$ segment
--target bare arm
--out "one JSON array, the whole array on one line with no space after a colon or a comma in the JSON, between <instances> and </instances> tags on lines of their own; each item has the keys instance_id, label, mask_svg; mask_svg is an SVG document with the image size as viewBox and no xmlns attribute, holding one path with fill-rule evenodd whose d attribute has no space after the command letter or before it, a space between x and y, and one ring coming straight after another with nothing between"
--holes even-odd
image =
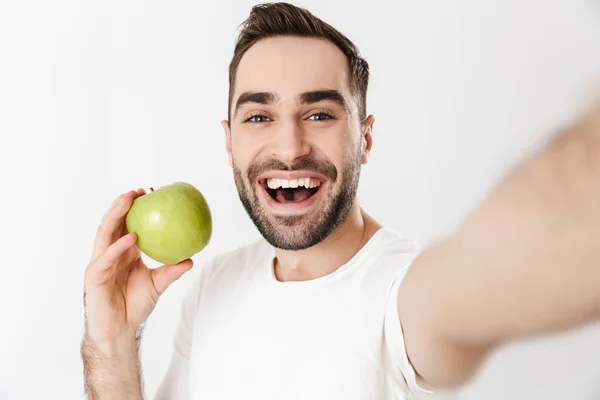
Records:
<instances>
[{"instance_id":1,"label":"bare arm","mask_svg":"<svg viewBox=\"0 0 600 400\"><path fill-rule=\"evenodd\" d=\"M164 265L155 269L149 269L143 262L140 251L135 245L137 238L135 232L128 233L124 219L135 198L145 195L143 188L121 195L113 204L103 217L103 221L98 229L91 261L85 270L84 288L85 334L81 344L81 354L83 362L85 391L90 400L141 400L143 396L141 373L138 351L143 325L155 307L161 294L176 280L192 267L192 259L185 260L176 265Z\"/></svg>"},{"instance_id":2,"label":"bare arm","mask_svg":"<svg viewBox=\"0 0 600 400\"><path fill-rule=\"evenodd\" d=\"M138 354L141 335L141 330L139 335L128 334L112 343L102 345L96 343L86 335L81 345L81 353L84 367L85 385L85 392L90 400L105 399L143 399L143 393L141 378L141 368Z\"/></svg>"},{"instance_id":3,"label":"bare arm","mask_svg":"<svg viewBox=\"0 0 600 400\"><path fill-rule=\"evenodd\" d=\"M600 108L586 119L557 136L544 150L515 169L466 220L453 235L424 251L407 274L400 291L398 302L409 358L421 376L435 387L454 387L463 383L473 375L485 357L498 346L513 340L565 330L600 318Z\"/></svg>"}]
</instances>

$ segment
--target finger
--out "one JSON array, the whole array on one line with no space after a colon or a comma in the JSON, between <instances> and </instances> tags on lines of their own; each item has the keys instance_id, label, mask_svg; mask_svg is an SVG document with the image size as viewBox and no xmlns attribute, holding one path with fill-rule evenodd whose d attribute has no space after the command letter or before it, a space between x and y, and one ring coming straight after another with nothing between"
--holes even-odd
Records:
<instances>
[{"instance_id":1,"label":"finger","mask_svg":"<svg viewBox=\"0 0 600 400\"><path fill-rule=\"evenodd\" d=\"M127 196L132 194L133 190L132 192L131 190L127 192L122 194L115 199L103 217L107 215L114 210L114 208L120 204L123 198Z\"/></svg>"},{"instance_id":2,"label":"finger","mask_svg":"<svg viewBox=\"0 0 600 400\"><path fill-rule=\"evenodd\" d=\"M182 275L193 267L193 262L191 259L187 259L175 265L164 265L158 268L151 270L151 274L154 285L159 295L159 296L174 282L179 279Z\"/></svg>"},{"instance_id":3,"label":"finger","mask_svg":"<svg viewBox=\"0 0 600 400\"><path fill-rule=\"evenodd\" d=\"M145 195L146 193L145 189L141 188L139 189L138 189L137 193L138 197Z\"/></svg>"},{"instance_id":4,"label":"finger","mask_svg":"<svg viewBox=\"0 0 600 400\"><path fill-rule=\"evenodd\" d=\"M101 254L113 243L115 234L119 229L125 216L129 210L134 200L137 196L137 191L130 191L119 197L103 217L102 222L98 229L95 242L93 260Z\"/></svg>"},{"instance_id":5,"label":"finger","mask_svg":"<svg viewBox=\"0 0 600 400\"><path fill-rule=\"evenodd\" d=\"M122 255L136 243L137 239L137 235L132 232L120 238L114 243L92 263L87 267L86 275L96 283L103 283L100 281L105 281L107 277L106 274L117 262Z\"/></svg>"}]
</instances>

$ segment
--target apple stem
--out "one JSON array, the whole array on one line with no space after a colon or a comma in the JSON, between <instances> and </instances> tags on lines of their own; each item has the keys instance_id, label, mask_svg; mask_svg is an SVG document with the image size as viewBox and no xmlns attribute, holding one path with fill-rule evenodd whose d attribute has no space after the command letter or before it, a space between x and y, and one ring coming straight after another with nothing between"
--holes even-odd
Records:
<instances>
[{"instance_id":1,"label":"apple stem","mask_svg":"<svg viewBox=\"0 0 600 400\"><path fill-rule=\"evenodd\" d=\"M150 191L152 192L155 190L151 187L150 186Z\"/></svg>"}]
</instances>

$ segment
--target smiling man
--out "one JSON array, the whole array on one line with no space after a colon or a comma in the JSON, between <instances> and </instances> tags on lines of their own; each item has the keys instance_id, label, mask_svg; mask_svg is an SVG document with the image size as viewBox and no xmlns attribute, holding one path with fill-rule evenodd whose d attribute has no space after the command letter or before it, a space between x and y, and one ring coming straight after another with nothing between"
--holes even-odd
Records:
<instances>
[{"instance_id":1,"label":"smiling man","mask_svg":"<svg viewBox=\"0 0 600 400\"><path fill-rule=\"evenodd\" d=\"M369 159L374 118L365 111L369 66L346 37L305 10L285 3L256 5L243 26L231 61L228 118L222 122L226 147L241 202L262 235L261 240L217 257L203 266L184 301L170 365L155 399L160 400L290 399L397 400L429 395L436 388L455 388L468 381L491 352L506 342L565 329L600 318L600 270L596 261L600 255L600 131L599 113L562 133L544 149L511 173L450 237L422 251L416 243L377 222L359 206L356 197L361 168ZM86 333L82 346L87 391L92 399L142 399L142 389L138 350L141 328L163 291L191 267L191 260L150 271L142 262L134 234L124 232L122 222L134 199L146 192L140 190L123 194L108 211L98 232L93 258L86 271Z\"/></svg>"},{"instance_id":2,"label":"smiling man","mask_svg":"<svg viewBox=\"0 0 600 400\"><path fill-rule=\"evenodd\" d=\"M288 24L294 24L293 13L286 15L285 5L275 10L266 9L265 15L261 15L261 8L256 9L247 25L262 30L259 34L242 33L231 67L231 103L235 105L228 121L223 121L228 152L242 203L267 242L282 250L304 250L301 259L318 249L308 249L322 242L343 222L352 210L346 225L362 224L359 208L355 201L361 163L366 162L371 143L370 131L373 121L373 117L364 118L364 100L368 75L366 63L358 58L355 63L357 70L349 71L347 58L332 42L323 38L284 36L292 25L283 29L274 25L270 15L275 11L281 13L280 18L289 18ZM323 269L311 262L302 262L303 266L292 270L313 269L318 275ZM339 232L344 236L359 233L350 227ZM354 48L348 46L347 52L357 52Z\"/></svg>"}]
</instances>

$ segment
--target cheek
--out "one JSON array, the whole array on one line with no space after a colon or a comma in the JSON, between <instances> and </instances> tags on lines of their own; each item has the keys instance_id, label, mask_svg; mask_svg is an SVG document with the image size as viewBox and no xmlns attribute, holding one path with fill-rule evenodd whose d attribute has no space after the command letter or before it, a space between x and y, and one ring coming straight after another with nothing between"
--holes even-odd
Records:
<instances>
[{"instance_id":1,"label":"cheek","mask_svg":"<svg viewBox=\"0 0 600 400\"><path fill-rule=\"evenodd\" d=\"M320 138L314 142L314 148L327 160L335 165L338 170L346 165L348 161L355 158L355 154L359 151L357 147L359 145L350 134L345 133L338 135L332 135Z\"/></svg>"},{"instance_id":2,"label":"cheek","mask_svg":"<svg viewBox=\"0 0 600 400\"><path fill-rule=\"evenodd\" d=\"M231 151L233 160L236 165L243 169L255 159L257 155L260 151L260 144L255 140L250 140L244 135L239 135L231 140Z\"/></svg>"}]
</instances>

